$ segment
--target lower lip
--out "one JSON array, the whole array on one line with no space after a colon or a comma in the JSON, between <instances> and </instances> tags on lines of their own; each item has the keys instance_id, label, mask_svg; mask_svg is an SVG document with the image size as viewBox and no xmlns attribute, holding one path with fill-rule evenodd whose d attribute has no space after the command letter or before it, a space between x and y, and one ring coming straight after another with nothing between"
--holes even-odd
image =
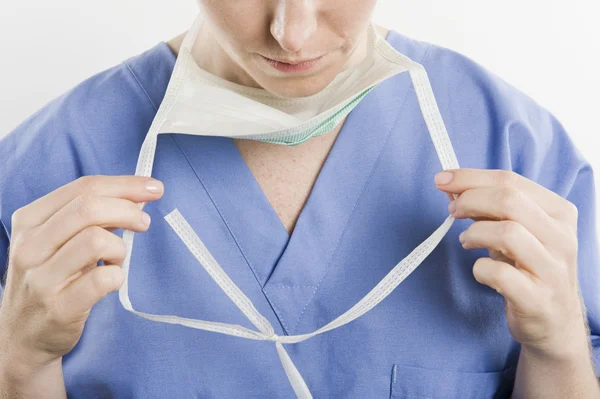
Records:
<instances>
[{"instance_id":1,"label":"lower lip","mask_svg":"<svg viewBox=\"0 0 600 399\"><path fill-rule=\"evenodd\" d=\"M313 69L319 62L324 56L319 57L315 59L296 64L290 64L277 61L261 56L265 61L278 70L284 72L289 73L304 72Z\"/></svg>"}]
</instances>

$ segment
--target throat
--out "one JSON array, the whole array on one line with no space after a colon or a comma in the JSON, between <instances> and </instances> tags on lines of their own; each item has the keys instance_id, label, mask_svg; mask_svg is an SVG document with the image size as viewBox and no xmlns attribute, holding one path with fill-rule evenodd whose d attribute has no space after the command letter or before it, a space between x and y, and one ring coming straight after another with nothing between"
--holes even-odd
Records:
<instances>
[{"instance_id":1,"label":"throat","mask_svg":"<svg viewBox=\"0 0 600 399\"><path fill-rule=\"evenodd\" d=\"M342 127L343 121L333 131L313 138L296 146L289 146L267 143L255 140L233 139L235 145L253 175L278 218L290 237L317 180L321 170Z\"/></svg>"}]
</instances>

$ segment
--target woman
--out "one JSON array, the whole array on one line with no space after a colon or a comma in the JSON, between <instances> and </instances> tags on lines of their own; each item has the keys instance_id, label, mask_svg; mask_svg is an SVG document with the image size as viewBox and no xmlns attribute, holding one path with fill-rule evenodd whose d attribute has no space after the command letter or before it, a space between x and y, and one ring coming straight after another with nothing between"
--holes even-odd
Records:
<instances>
[{"instance_id":1,"label":"woman","mask_svg":"<svg viewBox=\"0 0 600 399\"><path fill-rule=\"evenodd\" d=\"M365 296L389 271L430 235L449 213L457 220L440 243L401 286L368 313L346 325L284 348L314 397L422 397L451 398L514 397L600 397L594 365L600 353L599 260L592 171L558 121L548 111L471 60L452 51L377 27L377 32L397 51L425 67L458 159L469 167L442 172L409 75L399 73L379 83L335 129L292 146L239 138L172 133L158 136L152 178L132 176L142 144L164 101L184 34L92 77L48 104L0 142L0 214L5 233L0 234L0 251L8 255L0 321L0 393L7 397L93 398L282 397L310 395L296 387L270 343L147 320L123 309L129 298L139 312L253 327L164 222L178 208L227 274L273 328L273 337L310 333L339 316ZM204 0L199 2L206 22L194 33L193 60L221 89L301 112L315 113L313 101L322 101L331 85L349 83L337 78L369 58L368 33L375 1L317 2ZM139 232L132 254L119 233ZM132 265L127 278L120 265Z\"/></svg>"}]
</instances>

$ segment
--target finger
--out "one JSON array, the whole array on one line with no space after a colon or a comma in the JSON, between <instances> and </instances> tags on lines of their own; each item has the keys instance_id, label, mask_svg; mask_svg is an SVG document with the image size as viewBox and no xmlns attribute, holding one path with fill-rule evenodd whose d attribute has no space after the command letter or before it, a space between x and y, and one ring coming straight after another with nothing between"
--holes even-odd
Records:
<instances>
[{"instance_id":1,"label":"finger","mask_svg":"<svg viewBox=\"0 0 600 399\"><path fill-rule=\"evenodd\" d=\"M537 238L548 248L560 248L571 231L563 229L563 224L552 218L534 201L513 187L499 186L478 188L465 191L454 203L455 211L453 215L456 219L481 217L498 220L510 220L521 224Z\"/></svg>"},{"instance_id":2,"label":"finger","mask_svg":"<svg viewBox=\"0 0 600 399\"><path fill-rule=\"evenodd\" d=\"M530 273L538 278L543 279L555 274L555 268L560 267L555 259L539 241L536 237L535 237L520 224L512 221L480 221L474 223L466 230L461 235L462 244L465 249L484 248L492 249L500 252L505 256L517 262L516 267L525 269Z\"/></svg>"},{"instance_id":3,"label":"finger","mask_svg":"<svg viewBox=\"0 0 600 399\"><path fill-rule=\"evenodd\" d=\"M494 260L501 261L502 261L511 265L514 266L515 264L514 260L509 258L503 254L499 251L492 249L488 249L489 257Z\"/></svg>"},{"instance_id":4,"label":"finger","mask_svg":"<svg viewBox=\"0 0 600 399\"><path fill-rule=\"evenodd\" d=\"M571 203L559 195L535 182L520 175L512 171L496 169L490 170L463 168L458 169L451 169L443 171L452 173L452 180L448 183L435 185L443 191L460 194L470 189L500 186L505 187L512 187L523 192L542 208L547 214L556 219L568 222L572 222L572 215L566 215L564 210L574 207Z\"/></svg>"},{"instance_id":5,"label":"finger","mask_svg":"<svg viewBox=\"0 0 600 399\"><path fill-rule=\"evenodd\" d=\"M53 215L43 224L32 230L27 238L29 248L36 248L35 254L37 264L44 263L68 241L85 228L92 226L123 228L137 232L147 231L148 225L144 224L143 215L147 214L140 210L136 204L128 200L110 197L86 196L79 196Z\"/></svg>"},{"instance_id":6,"label":"finger","mask_svg":"<svg viewBox=\"0 0 600 399\"><path fill-rule=\"evenodd\" d=\"M533 312L536 302L534 297L535 293L535 283L530 277L517 269L506 263L483 257L476 260L473 269L473 275L478 282L492 288L502 295L514 306L516 310L525 313Z\"/></svg>"},{"instance_id":7,"label":"finger","mask_svg":"<svg viewBox=\"0 0 600 399\"><path fill-rule=\"evenodd\" d=\"M139 176L125 175L119 176L96 175L92 176L85 176L71 182L28 204L16 211L14 218L18 227L29 228L43 224L53 215L77 197L85 194L126 199L137 203L156 200L161 197L164 190L162 182L152 178ZM148 191L147 187L156 187L158 192Z\"/></svg>"},{"instance_id":8,"label":"finger","mask_svg":"<svg viewBox=\"0 0 600 399\"><path fill-rule=\"evenodd\" d=\"M124 275L122 270L119 266L113 265L106 265L104 266L98 266L74 280L61 291L57 297L58 305L66 318L77 318L89 311L97 302L109 293L119 289L124 279Z\"/></svg>"},{"instance_id":9,"label":"finger","mask_svg":"<svg viewBox=\"0 0 600 399\"><path fill-rule=\"evenodd\" d=\"M96 265L100 258L107 264L121 265L126 255L126 249L123 239L99 226L91 226L84 229L58 249L50 259L39 267L39 271L50 284L57 286L68 284L68 278L78 272L84 274Z\"/></svg>"}]
</instances>

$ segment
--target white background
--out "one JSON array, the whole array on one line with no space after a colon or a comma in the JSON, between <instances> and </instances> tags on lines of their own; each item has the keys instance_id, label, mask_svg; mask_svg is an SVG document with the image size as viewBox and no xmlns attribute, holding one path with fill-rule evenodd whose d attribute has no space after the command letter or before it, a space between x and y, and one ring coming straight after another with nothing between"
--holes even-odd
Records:
<instances>
[{"instance_id":1,"label":"white background","mask_svg":"<svg viewBox=\"0 0 600 399\"><path fill-rule=\"evenodd\" d=\"M600 132L595 119L600 113L600 3L596 0L506 0L499 2L488 0L380 0L375 13L375 21L409 36L453 49L466 55L529 95L557 116L586 158L592 162L595 172L600 211ZM0 10L0 138L47 102L86 78L181 32L189 27L196 11L196 0L106 0L93 2L77 0L4 1Z\"/></svg>"}]
</instances>

